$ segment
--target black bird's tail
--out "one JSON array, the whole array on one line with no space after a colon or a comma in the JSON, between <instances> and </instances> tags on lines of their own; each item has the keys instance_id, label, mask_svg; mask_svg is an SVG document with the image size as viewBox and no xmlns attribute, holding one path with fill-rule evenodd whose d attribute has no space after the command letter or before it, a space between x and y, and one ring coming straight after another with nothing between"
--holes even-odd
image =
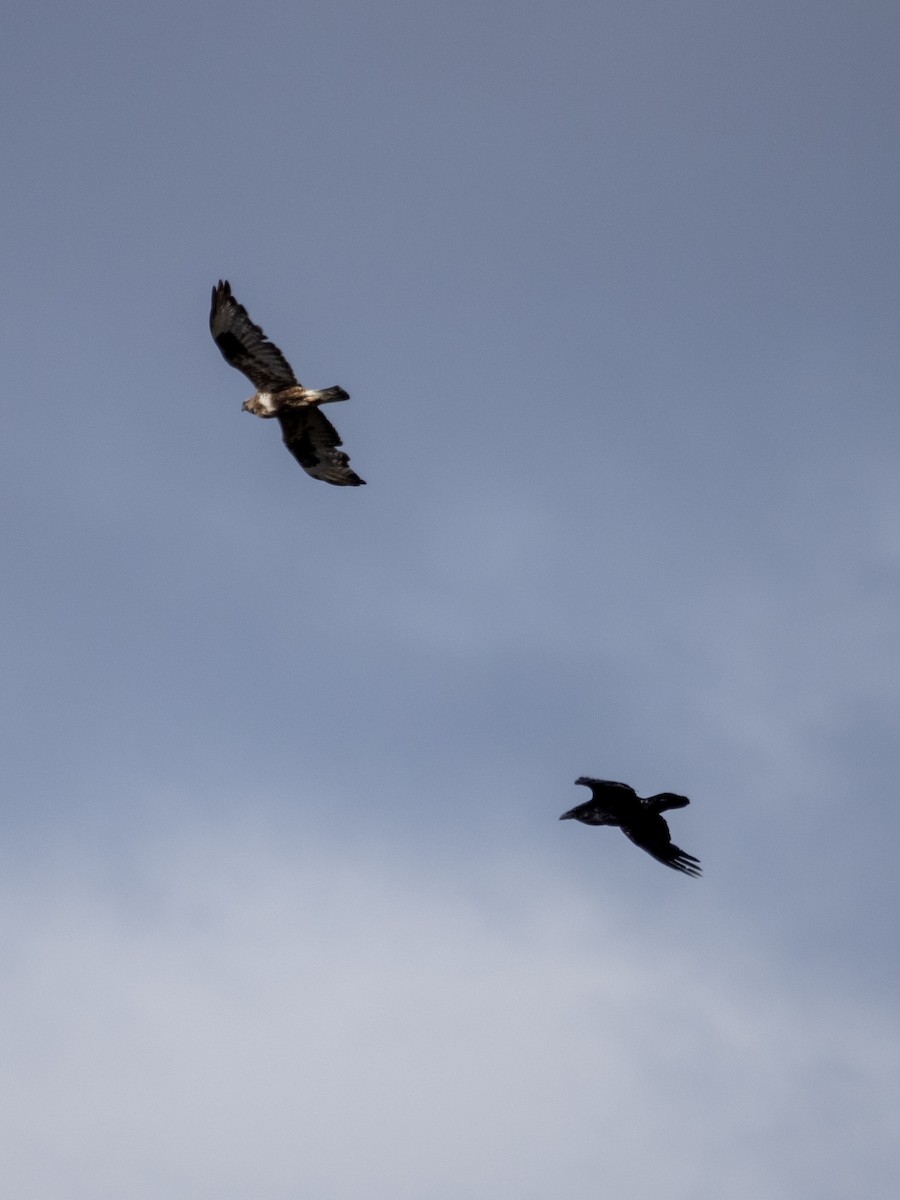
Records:
<instances>
[{"instance_id":1,"label":"black bird's tail","mask_svg":"<svg viewBox=\"0 0 900 1200\"><path fill-rule=\"evenodd\" d=\"M678 809L688 806L690 802L687 797L671 793L662 793L648 798L645 803L650 807L653 812L660 813L673 809Z\"/></svg>"}]
</instances>

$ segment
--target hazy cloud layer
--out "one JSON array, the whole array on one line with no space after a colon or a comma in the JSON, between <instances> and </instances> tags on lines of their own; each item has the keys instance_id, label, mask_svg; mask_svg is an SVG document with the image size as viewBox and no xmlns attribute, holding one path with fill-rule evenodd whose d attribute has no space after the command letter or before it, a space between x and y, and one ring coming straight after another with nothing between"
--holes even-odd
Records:
<instances>
[{"instance_id":1,"label":"hazy cloud layer","mask_svg":"<svg viewBox=\"0 0 900 1200\"><path fill-rule=\"evenodd\" d=\"M154 848L136 866L124 900L90 880L87 862L62 877L45 876L27 891L27 917L13 923L10 892L4 897L6 961L16 963L16 985L3 991L4 1056L11 1066L4 1122L9 1138L7 1175L18 1191L69 1200L121 1195L372 1197L546 1197L564 1177L567 1195L586 1198L605 1188L637 1196L846 1196L862 1172L873 1194L888 1195L896 1166L890 1109L900 1054L892 1013L817 979L798 980L759 944L734 945L728 931L689 907L657 924L627 921L620 910L530 858L516 855L467 875L465 890L451 874L428 877L319 844L288 852L247 826Z\"/></svg>"}]
</instances>

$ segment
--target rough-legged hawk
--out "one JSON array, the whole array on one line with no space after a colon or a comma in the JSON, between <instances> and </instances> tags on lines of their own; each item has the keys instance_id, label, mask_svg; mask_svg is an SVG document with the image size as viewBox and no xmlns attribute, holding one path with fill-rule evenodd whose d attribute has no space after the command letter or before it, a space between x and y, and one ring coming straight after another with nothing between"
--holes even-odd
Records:
<instances>
[{"instance_id":1,"label":"rough-legged hawk","mask_svg":"<svg viewBox=\"0 0 900 1200\"><path fill-rule=\"evenodd\" d=\"M226 361L246 375L257 389L256 394L243 403L243 410L263 418L277 417L282 430L284 443L303 468L314 478L339 486L358 486L365 482L349 467L349 455L338 449L343 444L335 428L319 409L321 404L349 399L349 393L337 386L319 390L308 389L299 384L291 367L279 349L250 318L245 308L233 297L228 281L220 281L212 291L210 326L212 336Z\"/></svg>"},{"instance_id":2,"label":"rough-legged hawk","mask_svg":"<svg viewBox=\"0 0 900 1200\"><path fill-rule=\"evenodd\" d=\"M689 803L689 798L671 793L662 793L646 798L639 797L633 789L624 783L581 777L574 782L589 787L593 798L563 814L560 819L575 819L587 824L618 826L633 842L659 861L672 868L693 876L701 875L699 860L672 844L667 823L660 814L666 810L686 807Z\"/></svg>"}]
</instances>

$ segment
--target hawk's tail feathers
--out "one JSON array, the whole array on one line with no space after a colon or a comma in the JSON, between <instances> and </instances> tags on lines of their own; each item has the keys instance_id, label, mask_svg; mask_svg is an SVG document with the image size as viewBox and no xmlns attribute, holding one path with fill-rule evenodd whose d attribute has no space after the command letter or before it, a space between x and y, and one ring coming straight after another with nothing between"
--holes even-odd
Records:
<instances>
[{"instance_id":1,"label":"hawk's tail feathers","mask_svg":"<svg viewBox=\"0 0 900 1200\"><path fill-rule=\"evenodd\" d=\"M319 391L308 390L309 402L319 405L326 403L348 400L350 398L349 393L339 386L333 386Z\"/></svg>"}]
</instances>

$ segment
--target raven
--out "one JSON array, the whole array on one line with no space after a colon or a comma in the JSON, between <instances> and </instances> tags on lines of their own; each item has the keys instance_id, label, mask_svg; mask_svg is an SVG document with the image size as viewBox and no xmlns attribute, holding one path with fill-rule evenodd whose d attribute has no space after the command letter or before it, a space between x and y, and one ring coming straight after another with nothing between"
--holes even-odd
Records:
<instances>
[{"instance_id":1,"label":"raven","mask_svg":"<svg viewBox=\"0 0 900 1200\"><path fill-rule=\"evenodd\" d=\"M671 793L662 793L646 798L639 797L633 788L623 783L581 776L575 782L591 789L592 799L564 813L559 819L574 819L590 825L610 825L620 827L629 839L659 861L670 867L695 877L701 874L699 860L672 844L667 823L660 814L666 810L686 807L689 803L689 798Z\"/></svg>"}]
</instances>

